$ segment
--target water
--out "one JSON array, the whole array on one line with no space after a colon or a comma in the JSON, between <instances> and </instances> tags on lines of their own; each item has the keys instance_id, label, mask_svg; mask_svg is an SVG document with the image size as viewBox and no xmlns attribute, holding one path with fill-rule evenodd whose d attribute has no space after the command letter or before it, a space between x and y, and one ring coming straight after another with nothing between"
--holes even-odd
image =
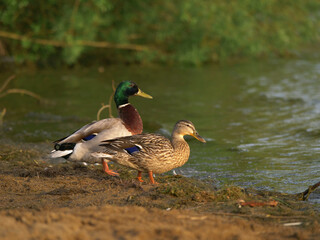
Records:
<instances>
[{"instance_id":1,"label":"water","mask_svg":"<svg viewBox=\"0 0 320 240\"><path fill-rule=\"evenodd\" d=\"M30 143L44 146L44 152L50 152L51 141L58 139L96 118L96 114L102 102L107 103L111 91L111 80L118 82L125 80L136 81L142 90L154 96L153 100L134 97L129 99L139 111L144 121L146 132L158 132L169 135L176 121L182 119L192 120L200 134L207 140L206 145L188 137L191 150L191 156L187 164L175 171L186 176L209 177L220 183L231 183L246 187L253 187L290 193L300 192L320 180L320 93L319 89L320 69L320 61L314 60L275 60L266 62L238 64L230 66L220 66L190 69L173 67L169 68L160 67L116 66L106 67L102 73L97 68L66 70L51 70L31 72L23 71L17 73L17 78L9 86L17 88L24 88L35 92L50 100L50 104L37 104L35 100L26 96L12 95L0 99L1 110L5 105L7 109L2 135L14 142Z\"/></svg>"}]
</instances>

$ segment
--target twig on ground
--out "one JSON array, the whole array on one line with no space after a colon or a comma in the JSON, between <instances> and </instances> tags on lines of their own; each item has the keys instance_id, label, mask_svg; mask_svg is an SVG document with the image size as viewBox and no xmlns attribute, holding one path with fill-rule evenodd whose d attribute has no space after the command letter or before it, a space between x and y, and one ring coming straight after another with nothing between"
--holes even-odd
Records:
<instances>
[{"instance_id":1,"label":"twig on ground","mask_svg":"<svg viewBox=\"0 0 320 240\"><path fill-rule=\"evenodd\" d=\"M253 201L249 202L245 202L244 200L240 201L239 202L239 207L246 206L254 207L263 206L270 206L274 207L278 205L278 202L274 200L273 200L266 202L257 202Z\"/></svg>"}]
</instances>

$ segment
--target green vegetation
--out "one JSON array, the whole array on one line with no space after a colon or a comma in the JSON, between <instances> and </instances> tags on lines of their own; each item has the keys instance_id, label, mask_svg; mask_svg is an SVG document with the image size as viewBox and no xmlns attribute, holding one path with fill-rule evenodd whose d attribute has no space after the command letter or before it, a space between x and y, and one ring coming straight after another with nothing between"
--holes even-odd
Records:
<instances>
[{"instance_id":1,"label":"green vegetation","mask_svg":"<svg viewBox=\"0 0 320 240\"><path fill-rule=\"evenodd\" d=\"M126 1L100 0L76 0L72 1L52 0L45 1L35 0L2 0L0 7L0 47L5 49L6 54L13 56L17 62L39 62L49 64L55 64L61 62L69 64L92 61L96 59L106 60L110 62L153 62L169 64L174 63L198 65L210 62L219 62L237 58L244 58L276 55L287 56L293 49L319 41L320 11L320 2L316 0L298 0L294 1L286 0L249 0L231 1L217 0L213 1L199 0L167 1L146 1L142 0Z\"/></svg>"}]
</instances>

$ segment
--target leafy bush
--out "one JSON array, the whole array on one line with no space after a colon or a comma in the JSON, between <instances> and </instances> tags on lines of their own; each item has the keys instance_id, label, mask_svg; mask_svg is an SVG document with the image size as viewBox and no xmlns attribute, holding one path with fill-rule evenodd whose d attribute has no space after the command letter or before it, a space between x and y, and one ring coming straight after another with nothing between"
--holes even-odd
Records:
<instances>
[{"instance_id":1,"label":"leafy bush","mask_svg":"<svg viewBox=\"0 0 320 240\"><path fill-rule=\"evenodd\" d=\"M103 0L77 0L73 1L53 0L42 1L38 0L2 0L0 7L0 28L3 33L14 33L24 37L17 40L13 40L2 34L1 40L17 61L48 62L59 61L71 64L77 62L81 56L98 54L106 59L130 62L149 62L176 63L198 65L208 62L224 61L236 57L248 57L267 56L271 54L283 54L299 46L319 41L320 9L320 2L316 0L233 0L229 1L219 0L212 1L202 0L154 1L137 0L127 1ZM96 49L88 46L88 42L108 42L114 44L107 48ZM35 42L34 39L51 40L50 44Z\"/></svg>"}]
</instances>

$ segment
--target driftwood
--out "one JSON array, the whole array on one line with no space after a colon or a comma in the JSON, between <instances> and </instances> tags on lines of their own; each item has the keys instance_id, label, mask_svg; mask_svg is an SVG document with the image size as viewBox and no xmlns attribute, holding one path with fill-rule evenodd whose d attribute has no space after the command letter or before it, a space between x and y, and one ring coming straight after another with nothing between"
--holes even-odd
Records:
<instances>
[{"instance_id":1,"label":"driftwood","mask_svg":"<svg viewBox=\"0 0 320 240\"><path fill-rule=\"evenodd\" d=\"M312 192L316 190L316 187L317 189L320 185L320 180L319 182L313 185L308 187L308 189L307 189L303 192L296 194L297 195L299 199L304 201L308 200L309 197Z\"/></svg>"},{"instance_id":2,"label":"driftwood","mask_svg":"<svg viewBox=\"0 0 320 240\"><path fill-rule=\"evenodd\" d=\"M56 47L60 47L81 46L91 47L102 48L108 48L123 49L127 50L144 51L150 50L150 48L146 46L134 44L128 44L112 43L104 41L99 41L79 40L75 40L71 42L67 42L63 41L46 39L33 38L26 36L10 32L2 31L0 31L0 37L22 41L28 41L42 45L47 45Z\"/></svg>"}]
</instances>

